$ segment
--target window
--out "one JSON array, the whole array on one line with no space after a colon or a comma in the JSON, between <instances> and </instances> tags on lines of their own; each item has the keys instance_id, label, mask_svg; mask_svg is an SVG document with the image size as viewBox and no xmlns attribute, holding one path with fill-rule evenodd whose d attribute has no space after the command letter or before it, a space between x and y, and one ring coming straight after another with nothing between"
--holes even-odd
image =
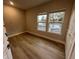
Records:
<instances>
[{"instance_id":1,"label":"window","mask_svg":"<svg viewBox=\"0 0 79 59\"><path fill-rule=\"evenodd\" d=\"M62 24L58 23L49 23L49 27L48 32L58 33L62 32L61 31Z\"/></svg>"},{"instance_id":2,"label":"window","mask_svg":"<svg viewBox=\"0 0 79 59\"><path fill-rule=\"evenodd\" d=\"M48 26L48 32L57 33L61 34L62 26L64 18L64 14L66 13L62 12L55 12L53 13L49 13Z\"/></svg>"},{"instance_id":3,"label":"window","mask_svg":"<svg viewBox=\"0 0 79 59\"><path fill-rule=\"evenodd\" d=\"M58 11L60 12L56 12L48 13L48 15L46 14L38 15L37 18L37 29L41 31L45 31L53 33L61 34L63 22L65 13L64 11ZM48 18L48 19L47 20L47 18Z\"/></svg>"},{"instance_id":4,"label":"window","mask_svg":"<svg viewBox=\"0 0 79 59\"><path fill-rule=\"evenodd\" d=\"M37 18L38 19L37 22L37 29L41 31L46 31L46 23L47 15L38 15Z\"/></svg>"}]
</instances>

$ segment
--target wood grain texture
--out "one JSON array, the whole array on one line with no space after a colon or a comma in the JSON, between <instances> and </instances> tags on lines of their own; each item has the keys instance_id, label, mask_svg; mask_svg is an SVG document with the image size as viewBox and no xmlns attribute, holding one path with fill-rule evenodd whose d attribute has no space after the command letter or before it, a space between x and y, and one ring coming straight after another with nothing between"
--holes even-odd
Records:
<instances>
[{"instance_id":1,"label":"wood grain texture","mask_svg":"<svg viewBox=\"0 0 79 59\"><path fill-rule=\"evenodd\" d=\"M9 38L10 45L12 50L13 58L14 59L65 59L64 54L64 47L62 47L58 44L54 42L52 42L43 38L42 38L32 35L25 33Z\"/></svg>"}]
</instances>

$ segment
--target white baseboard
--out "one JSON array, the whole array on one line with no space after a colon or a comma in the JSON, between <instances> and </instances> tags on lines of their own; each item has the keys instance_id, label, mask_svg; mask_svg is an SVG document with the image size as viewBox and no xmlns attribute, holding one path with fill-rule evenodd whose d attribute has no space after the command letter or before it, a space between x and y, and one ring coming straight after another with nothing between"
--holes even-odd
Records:
<instances>
[{"instance_id":1,"label":"white baseboard","mask_svg":"<svg viewBox=\"0 0 79 59\"><path fill-rule=\"evenodd\" d=\"M44 35L40 35L40 34L28 31L27 30L26 33L28 33L38 36L43 37L47 39L51 39L50 40L63 44L64 46L65 44L66 43L60 40L54 39L53 37L53 39ZM8 36L8 37L12 37L20 34L25 33L25 32L22 32L14 34Z\"/></svg>"},{"instance_id":2,"label":"white baseboard","mask_svg":"<svg viewBox=\"0 0 79 59\"><path fill-rule=\"evenodd\" d=\"M9 38L20 34L24 33L26 32L21 32L19 33L13 34L8 36Z\"/></svg>"},{"instance_id":3,"label":"white baseboard","mask_svg":"<svg viewBox=\"0 0 79 59\"><path fill-rule=\"evenodd\" d=\"M40 35L40 34L28 31L25 32L38 36L43 37L47 39L51 39L50 40L63 44L64 46L65 44L66 43L60 40L54 39L53 37L53 39L44 35Z\"/></svg>"}]
</instances>

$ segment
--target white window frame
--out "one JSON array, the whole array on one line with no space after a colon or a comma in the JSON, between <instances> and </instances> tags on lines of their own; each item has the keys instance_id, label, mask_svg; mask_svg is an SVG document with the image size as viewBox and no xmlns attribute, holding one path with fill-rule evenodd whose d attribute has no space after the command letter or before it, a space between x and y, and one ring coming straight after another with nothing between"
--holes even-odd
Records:
<instances>
[{"instance_id":1,"label":"white window frame","mask_svg":"<svg viewBox=\"0 0 79 59\"><path fill-rule=\"evenodd\" d=\"M46 31L46 24L47 20L47 14L41 14L37 15L37 29L39 31ZM46 18L45 22L41 21L38 21L38 17L42 15L46 15ZM40 23L45 24L44 28L45 26L45 29L43 30L39 29L39 25L38 24L42 24Z\"/></svg>"},{"instance_id":2,"label":"white window frame","mask_svg":"<svg viewBox=\"0 0 79 59\"><path fill-rule=\"evenodd\" d=\"M62 30L64 21L65 14L65 10L57 10L59 11L50 12L46 13L48 12L39 14L38 13L37 17L40 15L47 15L46 21L44 22L38 22L38 17L37 20L37 29L38 31L42 31L50 33L58 34L62 34ZM49 22L49 17L50 15L48 14L53 13L57 13L58 12L64 12L64 15L62 21L61 21L56 22L58 21L54 22L56 21L52 22ZM58 32L50 32L49 29L49 24L52 23L52 24L55 23L62 24L60 25L61 27L60 32L56 33ZM46 30L38 30L38 23L45 23L46 24L45 29Z\"/></svg>"},{"instance_id":3,"label":"white window frame","mask_svg":"<svg viewBox=\"0 0 79 59\"><path fill-rule=\"evenodd\" d=\"M62 27L64 22L65 12L66 11L57 11L55 12L51 12L47 15L49 15L48 17L48 27L47 32L58 34L62 34ZM50 16L49 14L53 13L51 14L55 13L59 13L57 12L64 12L64 15L62 21L49 21L50 20L49 17ZM59 31L60 32L56 32L52 31L54 32L50 31L49 30L49 24L52 24L50 23L55 24L53 23L57 24L55 23L61 24L60 27L61 27Z\"/></svg>"}]
</instances>

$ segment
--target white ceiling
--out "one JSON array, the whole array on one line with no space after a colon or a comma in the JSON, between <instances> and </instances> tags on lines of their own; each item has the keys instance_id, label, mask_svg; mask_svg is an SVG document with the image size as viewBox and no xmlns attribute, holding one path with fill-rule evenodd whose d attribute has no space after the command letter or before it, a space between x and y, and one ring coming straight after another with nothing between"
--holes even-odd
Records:
<instances>
[{"instance_id":1,"label":"white ceiling","mask_svg":"<svg viewBox=\"0 0 79 59\"><path fill-rule=\"evenodd\" d=\"M44 3L50 2L52 0L3 0L4 4L6 4L10 5L9 1L12 1L14 4L14 6L22 9L26 9L34 7L40 5Z\"/></svg>"}]
</instances>

